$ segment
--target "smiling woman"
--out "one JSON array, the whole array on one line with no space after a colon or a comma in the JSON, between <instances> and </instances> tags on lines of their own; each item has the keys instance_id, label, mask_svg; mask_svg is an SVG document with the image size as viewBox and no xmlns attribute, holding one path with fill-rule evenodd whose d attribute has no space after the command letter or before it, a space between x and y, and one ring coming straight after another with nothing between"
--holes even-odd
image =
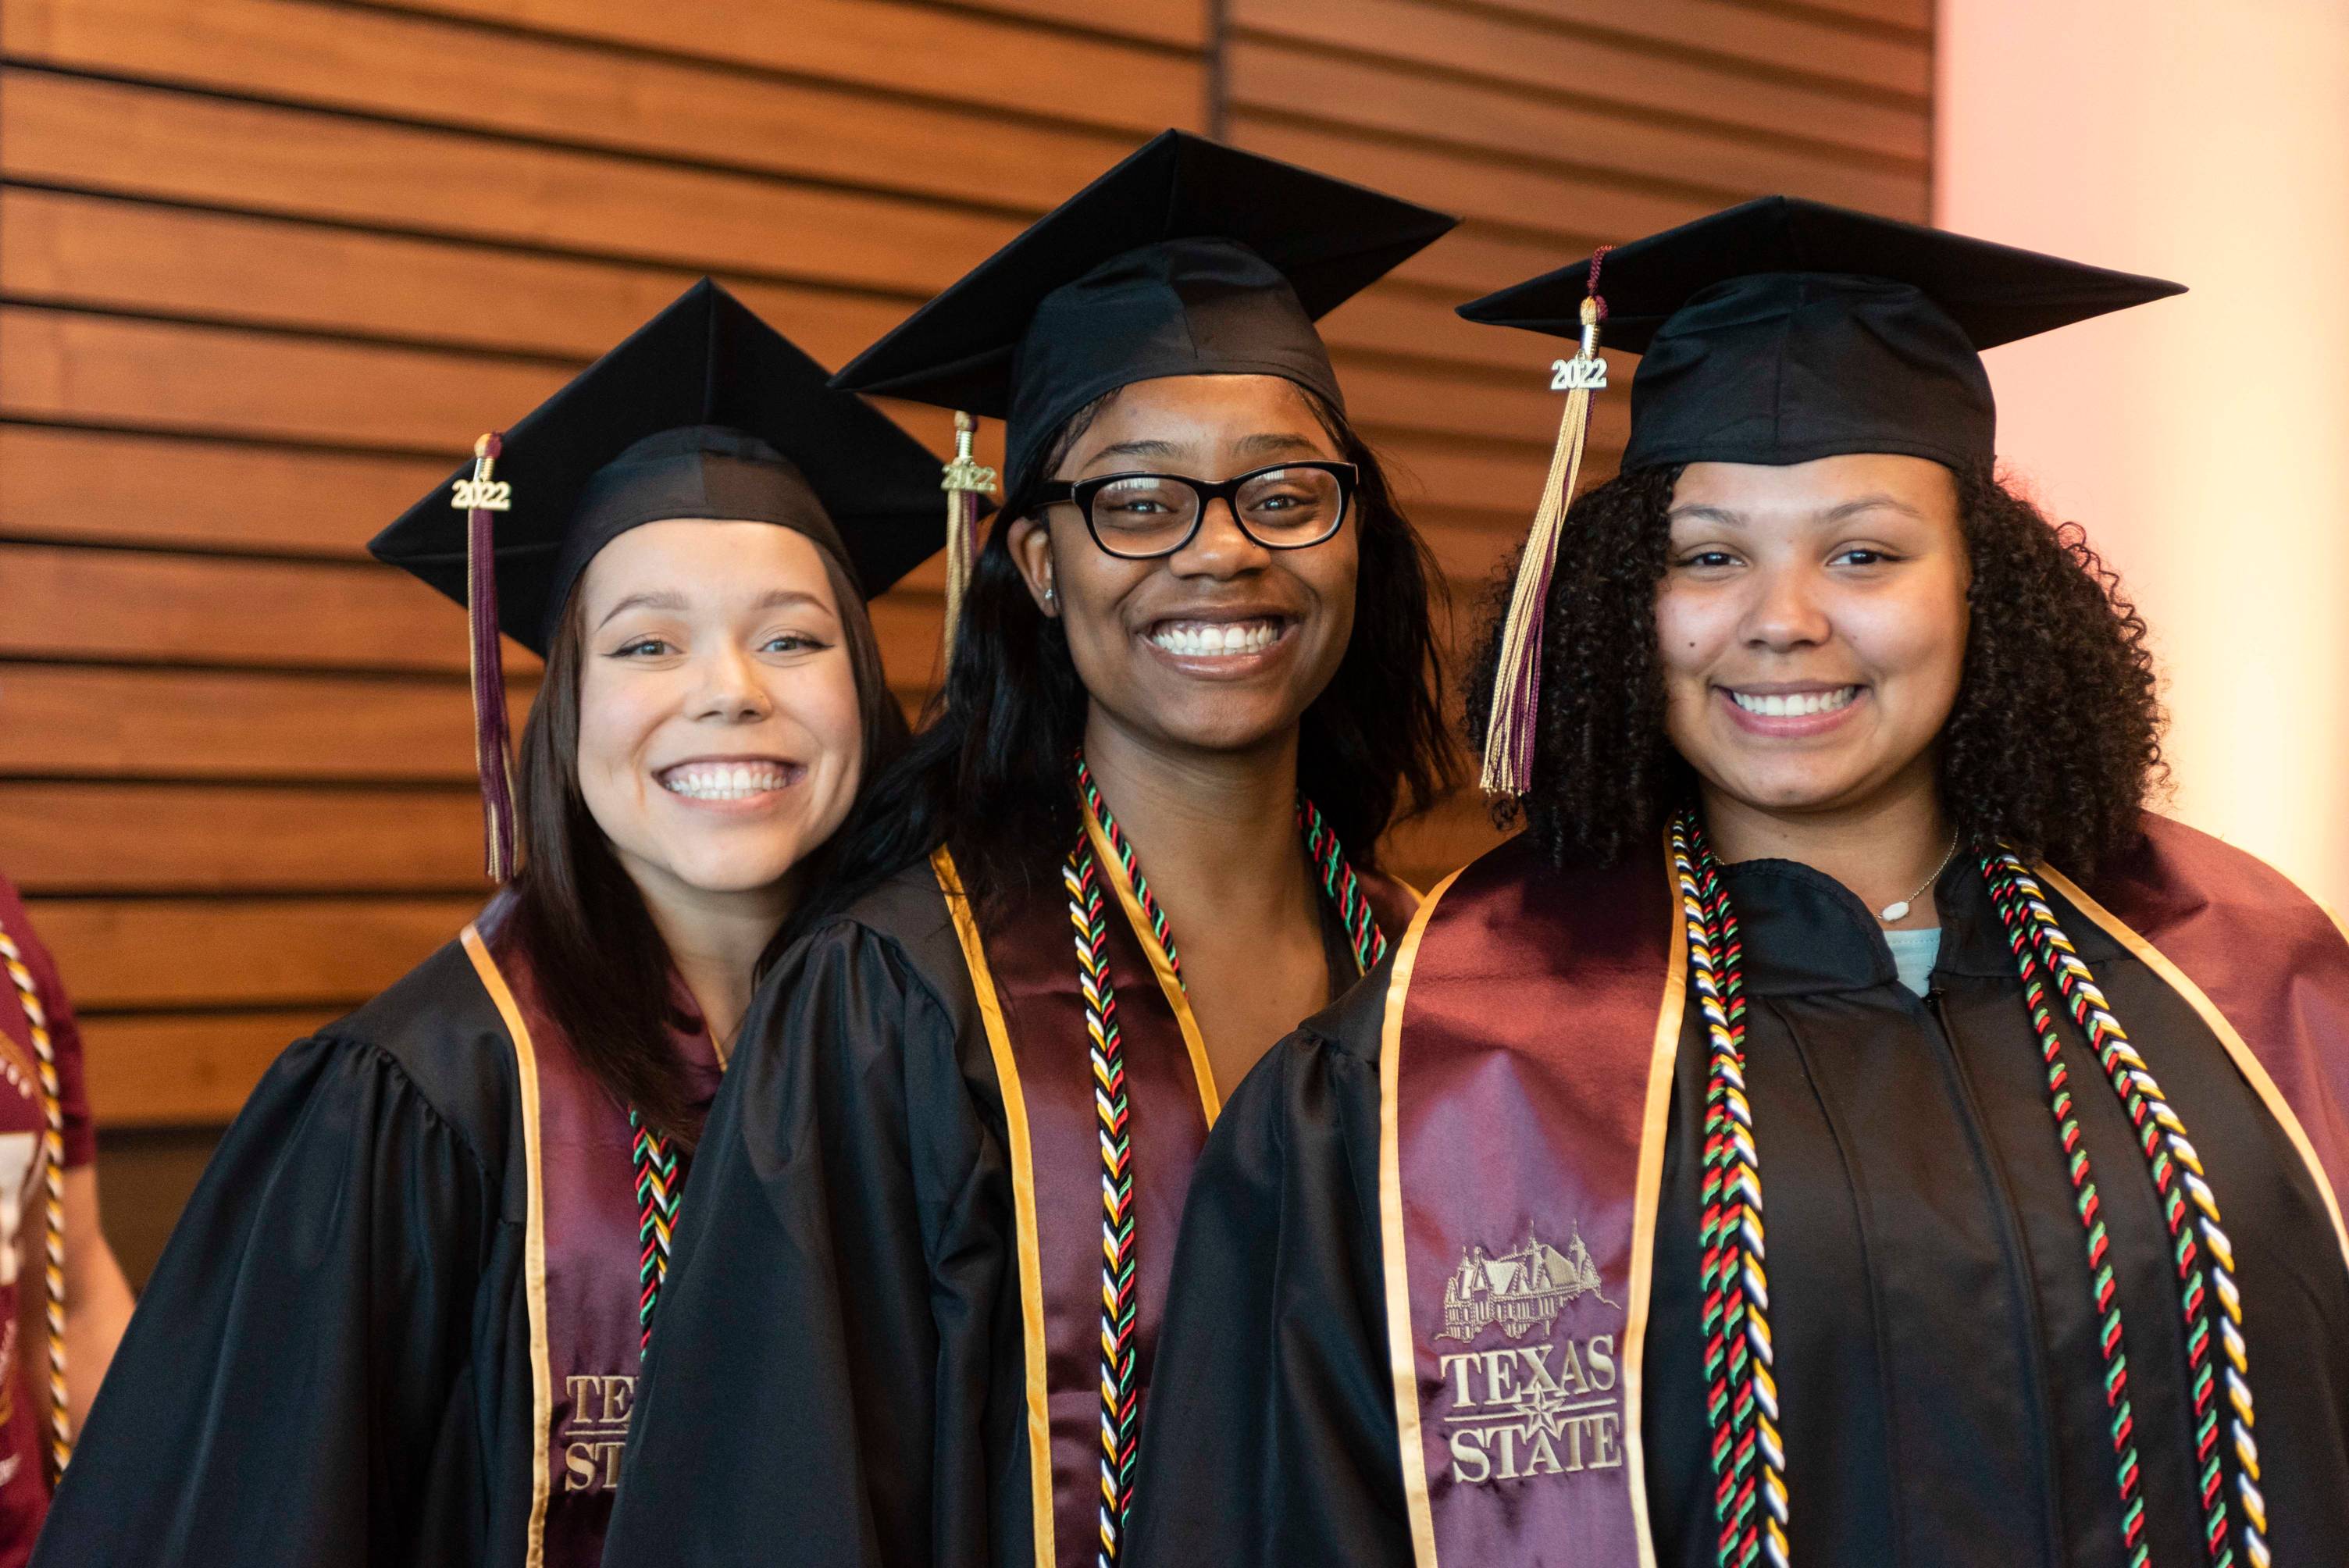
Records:
<instances>
[{"instance_id":1,"label":"smiling woman","mask_svg":"<svg viewBox=\"0 0 2349 1568\"><path fill-rule=\"evenodd\" d=\"M2333 920L2264 865L2142 809L2158 770L2160 715L2142 624L2075 529L2057 527L1998 485L1983 346L2176 292L2172 285L1779 197L1627 245L1592 259L1462 308L1468 316L1574 336L1600 316L1614 346L1641 352L1623 473L1567 510L1552 553L1527 548L1538 672L1522 834L1437 888L1381 976L1283 1044L1235 1098L1199 1165L1187 1204L1135 1537L1142 1568L1304 1563L1515 1568L1560 1560L1710 1568L1955 1563L2276 1563L2335 1558L2349 1524L2348 941ZM1500 622L1470 711L1485 712L1512 641Z\"/></svg>"},{"instance_id":2,"label":"smiling woman","mask_svg":"<svg viewBox=\"0 0 2349 1568\"><path fill-rule=\"evenodd\" d=\"M466 603L472 623L491 868L519 872L460 937L361 1010L286 1051L229 1131L150 1282L57 1501L38 1561L61 1564L486 1564L592 1568L599 1561L642 1356L652 1334L688 1157L753 987L789 913L826 873L826 847L861 789L905 738L863 603L936 547L943 520L928 454L714 285L704 282L502 436L484 438L478 464L419 503L375 541L375 551ZM509 779L496 651L501 631L546 657L546 673Z\"/></svg>"},{"instance_id":3,"label":"smiling woman","mask_svg":"<svg viewBox=\"0 0 2349 1568\"><path fill-rule=\"evenodd\" d=\"M802 1559L845 1568L996 1563L1068 1568L1122 1560L1144 1403L1188 1172L1225 1097L1278 1036L1359 978L1402 933L1413 899L1371 859L1392 816L1433 799L1446 782L1423 549L1349 423L1314 319L1450 227L1440 213L1171 132L1096 181L850 365L844 383L1008 417L1008 517L975 559L940 705L902 763L878 780L845 829L843 869L754 1002L735 1070L712 1113L606 1557L615 1565L741 1561L782 1540Z\"/></svg>"}]
</instances>

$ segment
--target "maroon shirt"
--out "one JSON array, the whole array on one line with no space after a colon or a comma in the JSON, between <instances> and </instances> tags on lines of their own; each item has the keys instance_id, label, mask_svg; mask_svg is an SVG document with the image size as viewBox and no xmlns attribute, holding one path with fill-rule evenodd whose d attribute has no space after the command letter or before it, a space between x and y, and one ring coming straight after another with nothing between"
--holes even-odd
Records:
<instances>
[{"instance_id":1,"label":"maroon shirt","mask_svg":"<svg viewBox=\"0 0 2349 1568\"><path fill-rule=\"evenodd\" d=\"M22 1343L18 1327L21 1291L41 1292L44 1214L39 1161L44 1119L31 1022L16 985L6 984L0 994L0 1568L20 1568L28 1561L48 1506L48 1487L44 1471L47 1346ZM16 889L0 876L0 923L23 954L46 1018L59 1079L66 1167L85 1167L94 1157L94 1130L85 1086L81 1043L74 1016L51 956L35 934Z\"/></svg>"}]
</instances>

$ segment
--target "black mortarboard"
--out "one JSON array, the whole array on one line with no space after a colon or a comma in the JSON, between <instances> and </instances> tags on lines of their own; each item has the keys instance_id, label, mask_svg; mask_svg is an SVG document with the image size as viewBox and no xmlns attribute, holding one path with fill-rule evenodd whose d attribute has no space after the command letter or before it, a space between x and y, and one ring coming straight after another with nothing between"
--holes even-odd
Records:
<instances>
[{"instance_id":1,"label":"black mortarboard","mask_svg":"<svg viewBox=\"0 0 2349 1568\"><path fill-rule=\"evenodd\" d=\"M1784 465L1848 452L1919 455L1959 468L1994 457L1994 403L1980 350L2184 291L2180 286L1794 197L1759 199L1602 253L1605 344L1643 355L1633 381L1631 432L1624 469L1706 460ZM1466 304L1458 312L1469 320L1578 337L1593 262L1586 260Z\"/></svg>"},{"instance_id":2,"label":"black mortarboard","mask_svg":"<svg viewBox=\"0 0 2349 1568\"><path fill-rule=\"evenodd\" d=\"M1340 404L1336 377L1312 322L1454 226L1455 218L1311 171L1172 129L1152 139L931 301L842 370L833 384L1006 418L1008 463L1016 483L1028 477L1044 442L1071 416L1105 393L1142 380L1196 374L1268 374L1295 381Z\"/></svg>"},{"instance_id":3,"label":"black mortarboard","mask_svg":"<svg viewBox=\"0 0 2349 1568\"><path fill-rule=\"evenodd\" d=\"M482 437L475 459L370 541L369 551L467 606L471 628L477 751L489 822L491 874L502 878L512 866L512 824L500 632L545 655L577 581L597 552L619 534L644 523L674 519L764 521L801 531L836 559L866 598L880 593L943 544L947 522L935 457L856 395L831 388L827 372L711 280L703 280L502 434Z\"/></svg>"},{"instance_id":4,"label":"black mortarboard","mask_svg":"<svg viewBox=\"0 0 2349 1568\"><path fill-rule=\"evenodd\" d=\"M1620 465L1625 470L1702 460L1785 466L1850 452L1907 454L1961 469L1995 457L1995 407L1981 350L2182 291L2183 287L1793 197L1763 197L1599 254L1459 306L1464 318L1580 339L1581 352L1560 374L1569 396L1558 445L1506 617L1486 734L1483 784L1498 794L1520 794L1530 783L1545 609L1557 544L1579 466L1590 391L1607 385L1598 343L1642 354L1633 382L1631 435Z\"/></svg>"},{"instance_id":5,"label":"black mortarboard","mask_svg":"<svg viewBox=\"0 0 2349 1568\"><path fill-rule=\"evenodd\" d=\"M604 543L642 522L679 518L769 521L806 533L841 560L867 598L884 591L943 544L944 521L936 458L859 397L830 388L827 372L715 283L705 278L502 434L493 480L510 486L510 507L493 521L498 624L508 635L543 655L579 574ZM452 505L452 491L474 475L468 463L370 542L369 551L462 603L468 603L468 514Z\"/></svg>"}]
</instances>

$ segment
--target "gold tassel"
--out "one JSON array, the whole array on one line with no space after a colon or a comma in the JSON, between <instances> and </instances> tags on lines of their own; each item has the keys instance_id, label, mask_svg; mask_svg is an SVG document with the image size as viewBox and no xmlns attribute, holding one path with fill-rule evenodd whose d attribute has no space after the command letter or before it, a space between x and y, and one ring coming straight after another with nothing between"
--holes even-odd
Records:
<instances>
[{"instance_id":1,"label":"gold tassel","mask_svg":"<svg viewBox=\"0 0 2349 1568\"><path fill-rule=\"evenodd\" d=\"M968 412L956 411L957 447L955 459L945 467L941 486L947 493L947 575L944 636L947 662L951 663L963 600L968 587L975 559L980 497L997 494L997 471L977 462L974 453L976 421Z\"/></svg>"},{"instance_id":2,"label":"gold tassel","mask_svg":"<svg viewBox=\"0 0 2349 1568\"><path fill-rule=\"evenodd\" d=\"M1539 698L1542 628L1564 516L1573 500L1588 435L1591 393L1608 387L1606 363L1599 355L1601 303L1594 294L1582 301L1580 352L1574 360L1555 362L1553 386L1565 388L1567 398L1553 458L1519 566L1505 622L1483 756L1480 784L1488 794L1520 797L1530 785Z\"/></svg>"}]
</instances>

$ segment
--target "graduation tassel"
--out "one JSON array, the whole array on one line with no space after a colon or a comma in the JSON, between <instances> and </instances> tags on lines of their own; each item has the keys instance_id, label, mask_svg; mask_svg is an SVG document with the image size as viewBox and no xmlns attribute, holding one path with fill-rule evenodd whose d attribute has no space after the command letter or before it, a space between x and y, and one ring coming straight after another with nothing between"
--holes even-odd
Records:
<instances>
[{"instance_id":1,"label":"graduation tassel","mask_svg":"<svg viewBox=\"0 0 2349 1568\"><path fill-rule=\"evenodd\" d=\"M1591 393L1608 387L1606 363L1599 356L1599 325L1606 308L1596 289L1606 247L1599 248L1591 263L1589 291L1581 305L1582 338L1577 357L1555 362L1552 387L1565 389L1567 397L1552 462L1518 568L1506 619L1486 731L1479 784L1486 793L1512 797L1522 795L1530 784L1539 699L1543 625L1558 541L1566 513L1572 501L1587 439Z\"/></svg>"},{"instance_id":2,"label":"graduation tassel","mask_svg":"<svg viewBox=\"0 0 2349 1568\"><path fill-rule=\"evenodd\" d=\"M947 661L950 665L963 599L968 590L975 559L980 498L997 494L997 470L977 462L974 453L976 421L969 413L957 410L955 416L957 443L955 459L946 466L940 486L947 494L947 576L944 635Z\"/></svg>"},{"instance_id":3,"label":"graduation tassel","mask_svg":"<svg viewBox=\"0 0 2349 1568\"><path fill-rule=\"evenodd\" d=\"M516 816L496 584L492 515L511 509L510 486L493 480L493 466L502 450L502 433L491 432L477 439L472 477L454 483L451 505L468 513L467 553L471 684L474 712L476 760L485 820L485 873L500 884L512 879L515 867Z\"/></svg>"}]
</instances>

